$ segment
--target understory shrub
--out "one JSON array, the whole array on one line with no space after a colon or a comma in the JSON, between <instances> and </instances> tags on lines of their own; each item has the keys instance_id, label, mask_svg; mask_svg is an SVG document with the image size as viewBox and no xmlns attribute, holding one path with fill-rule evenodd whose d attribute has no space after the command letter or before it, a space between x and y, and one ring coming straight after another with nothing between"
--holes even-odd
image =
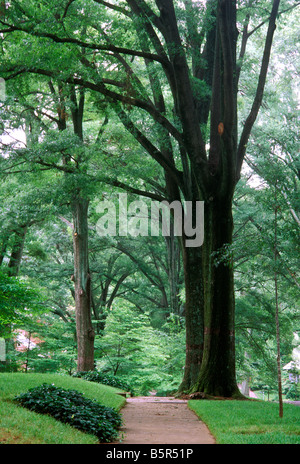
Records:
<instances>
[{"instance_id":1,"label":"understory shrub","mask_svg":"<svg viewBox=\"0 0 300 464\"><path fill-rule=\"evenodd\" d=\"M94 370L96 371L89 371L85 372L83 371L74 373L73 376L83 378L83 379L88 381L95 382L121 389L128 392L134 393L132 387L127 383L123 381L117 377L116 376L105 373L101 373L101 372Z\"/></svg>"},{"instance_id":2,"label":"understory shrub","mask_svg":"<svg viewBox=\"0 0 300 464\"><path fill-rule=\"evenodd\" d=\"M68 390L47 384L42 385L31 389L15 397L15 401L28 409L38 413L47 414L62 422L67 423L76 428L84 432L96 435L101 442L109 442L117 437L117 431L122 422L121 415L112 408L103 405L96 401L84 397L83 394L75 390Z\"/></svg>"}]
</instances>

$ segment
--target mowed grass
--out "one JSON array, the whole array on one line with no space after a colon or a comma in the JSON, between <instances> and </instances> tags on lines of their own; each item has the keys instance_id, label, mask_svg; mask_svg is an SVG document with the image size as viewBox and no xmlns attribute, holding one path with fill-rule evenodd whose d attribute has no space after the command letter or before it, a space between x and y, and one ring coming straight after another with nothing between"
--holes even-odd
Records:
<instances>
[{"instance_id":1,"label":"mowed grass","mask_svg":"<svg viewBox=\"0 0 300 464\"><path fill-rule=\"evenodd\" d=\"M260 401L208 400L190 400L188 405L208 427L215 438L218 444L300 444L300 407L292 404L284 404L283 418L279 418L279 409L278 404Z\"/></svg>"},{"instance_id":2,"label":"mowed grass","mask_svg":"<svg viewBox=\"0 0 300 464\"><path fill-rule=\"evenodd\" d=\"M66 375L52 374L38 374L6 373L0 375L0 444L97 444L98 440L96 436L84 433L67 424L62 423L49 416L35 413L15 404L12 400L17 395L39 385L44 383L53 384L58 387L79 391L84 393L85 397L96 400L105 405L114 408L119 411L125 403L125 399L117 394L121 390L108 386L86 381L79 378L74 378Z\"/></svg>"}]
</instances>

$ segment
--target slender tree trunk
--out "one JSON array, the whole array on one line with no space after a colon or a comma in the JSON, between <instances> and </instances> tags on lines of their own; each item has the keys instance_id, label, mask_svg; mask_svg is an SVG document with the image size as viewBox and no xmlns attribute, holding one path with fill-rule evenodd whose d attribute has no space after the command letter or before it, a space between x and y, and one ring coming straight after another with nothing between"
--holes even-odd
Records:
<instances>
[{"instance_id":1,"label":"slender tree trunk","mask_svg":"<svg viewBox=\"0 0 300 464\"><path fill-rule=\"evenodd\" d=\"M279 406L279 417L282 418L283 416L283 406L282 391L281 368L280 342L279 312L278 295L278 290L277 267L276 269L277 263L278 252L277 247L277 218L278 214L277 195L277 182L276 180L275 189L275 207L274 230L274 268L275 268L274 272L275 294L275 310L276 332L277 354L277 372L278 384Z\"/></svg>"},{"instance_id":2,"label":"slender tree trunk","mask_svg":"<svg viewBox=\"0 0 300 464\"><path fill-rule=\"evenodd\" d=\"M27 229L27 225L22 225L15 231L14 238L10 258L8 265L8 275L11 277L17 277L19 274L22 258L25 241L26 237ZM12 324L5 324L6 340L6 354L13 350L12 335ZM6 247L8 240L4 243L4 247ZM8 358L5 363L7 364L9 363ZM2 263L2 258L0 260Z\"/></svg>"},{"instance_id":3,"label":"slender tree trunk","mask_svg":"<svg viewBox=\"0 0 300 464\"><path fill-rule=\"evenodd\" d=\"M15 233L14 243L13 246L11 253L10 260L8 266L9 271L8 272L10 276L17 276L19 273L25 241L27 230L27 225L24 225L19 228Z\"/></svg>"},{"instance_id":4,"label":"slender tree trunk","mask_svg":"<svg viewBox=\"0 0 300 464\"><path fill-rule=\"evenodd\" d=\"M31 333L29 330L28 337L28 343L26 353L26 358L24 372L27 373L28 371L29 361L29 357L31 342Z\"/></svg>"},{"instance_id":5,"label":"slender tree trunk","mask_svg":"<svg viewBox=\"0 0 300 464\"><path fill-rule=\"evenodd\" d=\"M89 272L88 253L88 208L89 204L88 200L79 197L74 199L72 207L73 211L73 219L74 225L73 238L74 260L74 281L76 313L77 349L77 371L85 371L94 370L94 338L95 336L91 320L91 280Z\"/></svg>"},{"instance_id":6,"label":"slender tree trunk","mask_svg":"<svg viewBox=\"0 0 300 464\"><path fill-rule=\"evenodd\" d=\"M179 289L180 267L180 262L181 258L179 245L178 242L177 237L175 237L173 232L173 228L171 227L170 237L165 237L165 242L167 250L168 264L168 269L169 293L169 298L170 312L177 315L179 314L179 295L178 297Z\"/></svg>"},{"instance_id":7,"label":"slender tree trunk","mask_svg":"<svg viewBox=\"0 0 300 464\"><path fill-rule=\"evenodd\" d=\"M5 236L2 240L0 251L0 268L2 264L4 259L8 244L8 236Z\"/></svg>"},{"instance_id":8,"label":"slender tree trunk","mask_svg":"<svg viewBox=\"0 0 300 464\"><path fill-rule=\"evenodd\" d=\"M77 357L77 371L87 371L94 370L94 342L95 334L91 320L92 296L91 283L91 279L89 271L88 246L88 215L89 201L83 198L79 188L77 192L73 197L72 204L73 226L74 279L74 292L76 319ZM70 99L72 103L72 108L71 108L74 133L82 140L83 136L82 124L83 120L84 102L84 91L80 89L80 96L78 104L75 90L73 86L70 91ZM58 116L59 118L58 129L62 131L66 129L66 110L65 99L63 95L63 88L59 84L59 97ZM69 161L69 156L63 158L63 164L67 165ZM54 95L56 90L50 82L50 89Z\"/></svg>"},{"instance_id":9,"label":"slender tree trunk","mask_svg":"<svg viewBox=\"0 0 300 464\"><path fill-rule=\"evenodd\" d=\"M184 247L183 252L185 287L185 298L186 296L185 307L186 337L186 352L184 378L179 388L179 392L188 391L197 382L203 354L203 341L204 331L203 322L204 308L202 274L202 248L190 248Z\"/></svg>"},{"instance_id":10,"label":"slender tree trunk","mask_svg":"<svg viewBox=\"0 0 300 464\"><path fill-rule=\"evenodd\" d=\"M278 290L277 273L275 269L275 276L274 274L275 283L275 287L276 309L276 330L277 352L277 372L278 384L279 406L279 417L282 418L283 416L283 406L282 389L281 368L280 344L280 334L279 319L278 294Z\"/></svg>"}]
</instances>

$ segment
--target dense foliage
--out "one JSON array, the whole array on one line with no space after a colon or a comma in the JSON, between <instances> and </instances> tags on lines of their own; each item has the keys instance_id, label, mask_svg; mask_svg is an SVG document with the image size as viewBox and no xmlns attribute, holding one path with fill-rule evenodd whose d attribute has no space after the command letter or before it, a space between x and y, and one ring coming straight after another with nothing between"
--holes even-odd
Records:
<instances>
[{"instance_id":1,"label":"dense foliage","mask_svg":"<svg viewBox=\"0 0 300 464\"><path fill-rule=\"evenodd\" d=\"M106 373L102 373L97 371L90 371L86 372L77 372L72 375L76 377L82 378L88 381L99 383L121 389L125 391L125 392L129 392L133 393L133 390L131 386L123 381L117 377Z\"/></svg>"},{"instance_id":2,"label":"dense foliage","mask_svg":"<svg viewBox=\"0 0 300 464\"><path fill-rule=\"evenodd\" d=\"M38 314L42 308L41 303L42 299L38 291L25 281L14 277L10 277L5 273L0 272L0 328L4 331L5 326L12 323L22 325L33 313Z\"/></svg>"},{"instance_id":3,"label":"dense foliage","mask_svg":"<svg viewBox=\"0 0 300 464\"><path fill-rule=\"evenodd\" d=\"M88 433L94 434L103 442L108 442L116 438L118 429L122 423L120 414L116 411L93 400L85 398L82 393L75 390L68 390L47 384L42 384L41 386L30 389L26 392L16 396L15 401L34 412L51 415L56 419Z\"/></svg>"}]
</instances>

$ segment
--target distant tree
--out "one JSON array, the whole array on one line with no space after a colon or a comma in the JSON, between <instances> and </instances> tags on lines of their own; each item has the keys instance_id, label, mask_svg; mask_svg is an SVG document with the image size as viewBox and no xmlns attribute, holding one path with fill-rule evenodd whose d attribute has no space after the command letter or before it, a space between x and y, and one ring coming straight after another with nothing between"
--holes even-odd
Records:
<instances>
[{"instance_id":1,"label":"distant tree","mask_svg":"<svg viewBox=\"0 0 300 464\"><path fill-rule=\"evenodd\" d=\"M98 369L124 378L131 384L136 392L140 394L148 394L150 389L176 391L181 380L184 361L184 331L179 323L177 324L176 317L168 319L161 329L154 329L151 324L151 320L147 314L142 314L132 305L120 298L107 313L107 322L103 337L96 337L95 346L96 360Z\"/></svg>"}]
</instances>

